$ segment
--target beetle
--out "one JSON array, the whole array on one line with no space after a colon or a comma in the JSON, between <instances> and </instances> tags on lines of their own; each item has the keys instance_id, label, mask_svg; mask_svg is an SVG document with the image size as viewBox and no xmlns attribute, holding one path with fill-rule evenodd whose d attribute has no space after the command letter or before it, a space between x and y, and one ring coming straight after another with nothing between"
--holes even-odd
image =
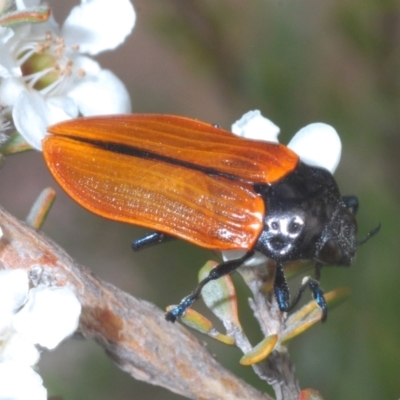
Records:
<instances>
[{"instance_id":1,"label":"beetle","mask_svg":"<svg viewBox=\"0 0 400 400\"><path fill-rule=\"evenodd\" d=\"M342 196L332 174L327 170L303 163L295 153L282 144L245 139L238 137L213 125L180 116L149 114L131 114L80 118L59 123L47 128L50 134L43 139L43 154L48 167L60 185L71 197L88 210L107 218L142 226L156 231L132 243L135 250L173 238L179 238L205 248L217 250L246 250L242 257L220 263L181 303L166 314L167 320L173 321L182 316L198 297L205 284L235 270L259 252L275 262L274 293L280 310L288 312L295 306L305 288L309 287L322 312L322 321L327 318L327 305L319 283L321 267L325 265L349 266L355 258L357 226L355 215L358 208L358 199L353 196ZM285 264L295 260L312 260L315 264L315 276L304 280L297 294L291 302L284 271Z\"/></svg>"}]
</instances>

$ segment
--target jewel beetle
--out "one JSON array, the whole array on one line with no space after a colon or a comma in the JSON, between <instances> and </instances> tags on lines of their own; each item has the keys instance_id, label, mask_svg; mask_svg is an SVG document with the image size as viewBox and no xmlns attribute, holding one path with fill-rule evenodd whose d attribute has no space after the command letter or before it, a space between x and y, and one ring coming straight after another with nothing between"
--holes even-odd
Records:
<instances>
[{"instance_id":1,"label":"jewel beetle","mask_svg":"<svg viewBox=\"0 0 400 400\"><path fill-rule=\"evenodd\" d=\"M179 116L148 114L131 114L80 118L59 123L48 128L50 134L43 139L43 153L49 169L63 189L76 201L89 210L104 217L150 228L154 232L132 243L135 250L173 238L179 238L205 248L219 250L246 250L241 258L220 263L181 303L166 314L167 320L174 321L195 301L206 283L232 272L258 252L275 261L276 265L274 292L280 310L289 311L295 306L305 288L309 287L322 312L322 320L326 319L327 307L319 281L321 268L325 265L349 266L355 257L357 244L357 225L355 215L358 208L357 197L342 196L332 174L324 169L308 165L300 161L297 155L284 145L241 138L210 124ZM295 260L312 260L315 264L315 277L304 279L297 295L291 302L284 271L285 264Z\"/></svg>"}]
</instances>

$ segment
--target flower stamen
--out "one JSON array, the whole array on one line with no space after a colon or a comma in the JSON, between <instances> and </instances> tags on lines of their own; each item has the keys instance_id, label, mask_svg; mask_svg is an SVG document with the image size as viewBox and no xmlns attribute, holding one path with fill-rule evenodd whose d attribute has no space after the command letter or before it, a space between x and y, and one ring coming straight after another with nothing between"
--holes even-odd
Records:
<instances>
[{"instance_id":1,"label":"flower stamen","mask_svg":"<svg viewBox=\"0 0 400 400\"><path fill-rule=\"evenodd\" d=\"M43 36L36 39L22 45L17 53L18 54L17 61L21 69L23 79L30 89L34 89L39 91L44 95L55 94L59 94L65 86L63 80L68 79L81 78L85 76L85 71L80 68L74 71L74 63L67 52L74 52L79 49L79 45L73 45L68 50L62 37L53 35L50 31Z\"/></svg>"}]
</instances>

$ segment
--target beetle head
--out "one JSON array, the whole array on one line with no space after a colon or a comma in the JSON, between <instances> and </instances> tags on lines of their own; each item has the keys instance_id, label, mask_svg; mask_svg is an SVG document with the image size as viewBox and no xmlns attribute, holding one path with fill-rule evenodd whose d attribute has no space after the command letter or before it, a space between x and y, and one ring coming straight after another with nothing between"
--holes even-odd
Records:
<instances>
[{"instance_id":1,"label":"beetle head","mask_svg":"<svg viewBox=\"0 0 400 400\"><path fill-rule=\"evenodd\" d=\"M352 263L356 253L357 239L356 241L357 225L353 209L343 206L338 209L336 213L334 213L330 222L326 224L325 228L316 247L315 259L325 264L349 266Z\"/></svg>"},{"instance_id":2,"label":"beetle head","mask_svg":"<svg viewBox=\"0 0 400 400\"><path fill-rule=\"evenodd\" d=\"M356 239L357 227L355 216L352 211L340 202L335 211L327 212L327 204L322 205L315 204L307 210L300 208L294 207L284 212L272 212L267 215L264 222L264 229L259 240L257 249L268 257L278 261L285 262L300 259L308 259L331 265L350 265L355 257L357 243Z\"/></svg>"},{"instance_id":3,"label":"beetle head","mask_svg":"<svg viewBox=\"0 0 400 400\"><path fill-rule=\"evenodd\" d=\"M264 228L256 244L256 249L275 261L286 262L296 260L313 260L323 264L350 265L354 259L357 243L356 237L357 225L355 217L358 207L357 197L341 197L338 187L331 174L326 170L300 163L296 170L280 181L270 186L260 185L255 187L258 193L262 195L265 202L267 211L264 220Z\"/></svg>"}]
</instances>

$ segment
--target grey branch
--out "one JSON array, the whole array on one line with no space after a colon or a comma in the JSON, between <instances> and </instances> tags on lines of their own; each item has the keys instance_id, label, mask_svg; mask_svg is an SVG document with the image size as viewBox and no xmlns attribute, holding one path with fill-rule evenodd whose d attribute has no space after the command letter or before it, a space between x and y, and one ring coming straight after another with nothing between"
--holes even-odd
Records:
<instances>
[{"instance_id":1,"label":"grey branch","mask_svg":"<svg viewBox=\"0 0 400 400\"><path fill-rule=\"evenodd\" d=\"M138 299L99 279L88 269L75 263L62 249L43 234L36 231L26 224L16 219L0 207L0 227L3 231L3 236L0 240L0 266L9 269L22 268L29 271L32 285L43 284L61 286L67 285L74 290L82 305L82 311L79 330L85 338L96 340L106 351L119 367L136 379L164 387L171 391L192 399L210 399L214 400L271 399L268 395L261 393L229 372L216 361L202 343L180 325L166 322L162 311L148 302Z\"/></svg>"}]
</instances>

